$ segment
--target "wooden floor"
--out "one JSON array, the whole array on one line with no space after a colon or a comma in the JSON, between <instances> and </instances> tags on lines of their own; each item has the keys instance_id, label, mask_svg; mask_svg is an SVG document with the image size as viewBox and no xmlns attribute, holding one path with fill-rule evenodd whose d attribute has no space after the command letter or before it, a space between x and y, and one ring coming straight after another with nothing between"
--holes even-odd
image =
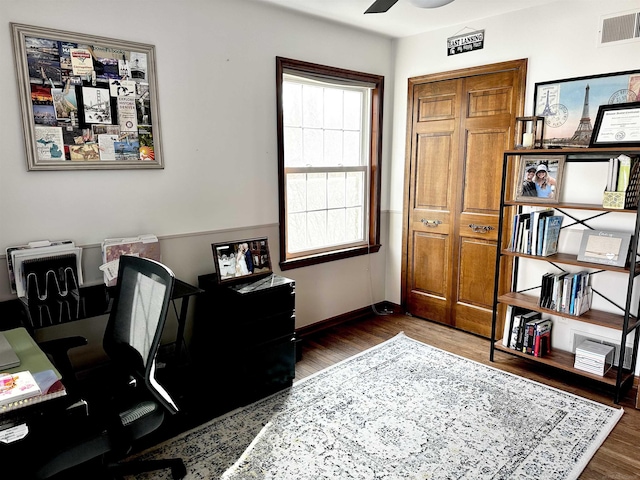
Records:
<instances>
[{"instance_id":1,"label":"wooden floor","mask_svg":"<svg viewBox=\"0 0 640 480\"><path fill-rule=\"evenodd\" d=\"M613 396L610 392L598 390L598 385L586 385L583 378L554 370L502 352L495 351L494 363L489 361L490 340L432 322L404 315L391 314L387 315L374 315L370 318L338 325L314 334L302 341L302 359L296 364L296 381L391 338L400 332L404 332L407 336L439 348L494 367L618 408L623 407L624 413L621 419L587 466L579 478L585 480L624 479L640 479L640 410L635 409L636 388L630 390L617 406L613 401Z\"/></svg>"}]
</instances>

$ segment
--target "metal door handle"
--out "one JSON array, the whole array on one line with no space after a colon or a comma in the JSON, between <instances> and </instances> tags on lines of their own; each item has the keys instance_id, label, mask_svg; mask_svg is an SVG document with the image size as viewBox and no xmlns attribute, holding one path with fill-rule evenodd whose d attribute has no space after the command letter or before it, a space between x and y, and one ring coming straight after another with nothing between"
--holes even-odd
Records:
<instances>
[{"instance_id":1,"label":"metal door handle","mask_svg":"<svg viewBox=\"0 0 640 480\"><path fill-rule=\"evenodd\" d=\"M433 220L421 219L421 223L426 226L429 227L434 228L438 226L438 225L442 223L442 221L438 220Z\"/></svg>"},{"instance_id":2,"label":"metal door handle","mask_svg":"<svg viewBox=\"0 0 640 480\"><path fill-rule=\"evenodd\" d=\"M470 225L467 225L471 228L474 233L487 233L492 230L494 230L494 227L485 225L468 224Z\"/></svg>"}]
</instances>

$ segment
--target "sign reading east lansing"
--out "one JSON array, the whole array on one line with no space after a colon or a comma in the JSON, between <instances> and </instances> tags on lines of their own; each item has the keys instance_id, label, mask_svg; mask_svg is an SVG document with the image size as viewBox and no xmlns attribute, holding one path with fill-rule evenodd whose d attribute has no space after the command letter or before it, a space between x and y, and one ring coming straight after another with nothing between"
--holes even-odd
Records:
<instances>
[{"instance_id":1,"label":"sign reading east lansing","mask_svg":"<svg viewBox=\"0 0 640 480\"><path fill-rule=\"evenodd\" d=\"M448 38L447 41L447 52L448 56L469 52L475 50L483 49L484 45L484 30L480 30Z\"/></svg>"}]
</instances>

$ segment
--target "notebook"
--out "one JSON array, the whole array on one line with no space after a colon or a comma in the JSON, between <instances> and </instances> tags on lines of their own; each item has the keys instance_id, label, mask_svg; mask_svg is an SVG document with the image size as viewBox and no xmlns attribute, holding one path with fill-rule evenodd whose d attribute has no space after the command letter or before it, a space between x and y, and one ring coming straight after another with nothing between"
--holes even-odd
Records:
<instances>
[{"instance_id":1,"label":"notebook","mask_svg":"<svg viewBox=\"0 0 640 480\"><path fill-rule=\"evenodd\" d=\"M20 361L18 357L9 343L2 332L0 332L0 370L12 368L20 365Z\"/></svg>"}]
</instances>

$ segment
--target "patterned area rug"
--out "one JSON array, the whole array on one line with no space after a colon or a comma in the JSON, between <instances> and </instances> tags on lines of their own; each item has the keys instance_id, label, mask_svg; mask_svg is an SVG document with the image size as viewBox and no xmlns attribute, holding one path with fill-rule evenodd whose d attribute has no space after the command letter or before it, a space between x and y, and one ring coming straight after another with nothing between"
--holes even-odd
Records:
<instances>
[{"instance_id":1,"label":"patterned area rug","mask_svg":"<svg viewBox=\"0 0 640 480\"><path fill-rule=\"evenodd\" d=\"M474 362L416 341L401 333L388 341L296 383L292 387L247 407L233 411L144 453L144 458L181 456L186 462L189 479L217 479L234 480L257 479L291 480L348 479L576 479L621 417L622 411ZM165 478L155 474L146 478Z\"/></svg>"}]
</instances>

